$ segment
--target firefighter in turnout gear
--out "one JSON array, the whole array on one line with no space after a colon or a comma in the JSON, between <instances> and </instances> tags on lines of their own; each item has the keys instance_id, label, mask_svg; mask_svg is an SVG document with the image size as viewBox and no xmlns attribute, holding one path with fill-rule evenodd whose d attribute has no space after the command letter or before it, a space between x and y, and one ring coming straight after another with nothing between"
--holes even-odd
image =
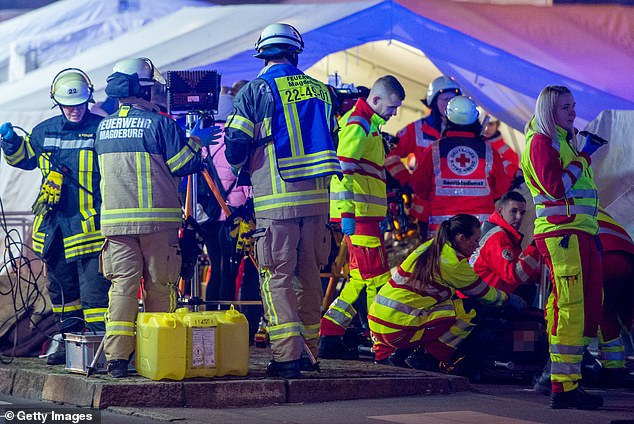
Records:
<instances>
[{"instance_id":1,"label":"firefighter in turnout gear","mask_svg":"<svg viewBox=\"0 0 634 424\"><path fill-rule=\"evenodd\" d=\"M109 297L104 348L109 376L127 377L128 361L135 348L135 325L138 309L137 292L142 279L144 286L144 307L146 312L170 312L176 309L176 285L181 265L177 232L183 219L178 194L179 178L200 170L202 163L200 139L209 143L210 131L201 130L198 123L193 129L191 138L187 138L183 130L171 118L158 113L158 109L151 101L151 87L163 80L148 58L124 59L114 66L114 73L107 78L106 94L119 100L120 108L101 122L97 132L96 150L102 175L101 190L103 195L102 212L102 232L106 238L101 257L103 273L112 282Z\"/></svg>"},{"instance_id":2,"label":"firefighter in turnout gear","mask_svg":"<svg viewBox=\"0 0 634 424\"><path fill-rule=\"evenodd\" d=\"M356 349L351 350L344 345L342 337L356 314L353 304L365 288L368 308L372 302L377 291L390 277L389 265L380 224L385 219L387 208L386 178L384 165L385 155L380 128L390 117L395 115L405 97L404 89L395 77L390 75L379 78L373 85L367 99L359 98L353 108L339 119L341 128L337 153L344 174L343 179L333 178L331 184L330 220L334 222L339 222L348 247L350 268L349 279L338 296L331 304L321 320L319 356L328 359L352 359L356 357Z\"/></svg>"},{"instance_id":3,"label":"firefighter in turnout gear","mask_svg":"<svg viewBox=\"0 0 634 424\"><path fill-rule=\"evenodd\" d=\"M575 103L571 90L562 86L547 86L539 93L534 116L526 127L526 147L521 160L525 181L534 200L536 215L534 234L536 245L549 269L553 288L546 306L546 316L551 364L552 392L549 405L554 409L570 408L595 409L603 405L601 396L587 393L580 388L582 357L591 339L596 336L602 307L602 267L599 244L597 240L599 200L591 166L591 156L601 145L588 139L582 149L576 148Z\"/></svg>"},{"instance_id":4,"label":"firefighter in turnout gear","mask_svg":"<svg viewBox=\"0 0 634 424\"><path fill-rule=\"evenodd\" d=\"M99 271L98 257L103 241L100 231L100 176L94 147L96 131L101 118L88 111L88 102L92 101L93 87L89 78L83 71L75 68L67 68L58 73L53 80L50 91L51 100L60 108L61 115L50 118L35 126L30 135L17 136L10 123L3 124L0 129L3 138L2 147L9 165L28 170L39 168L43 175L41 188L33 208L34 215L33 232L33 250L45 263L49 294L55 315L62 333L79 332L86 328L92 331L103 331L109 283ZM47 364L61 364L66 362L64 350L58 350L47 357Z\"/></svg>"},{"instance_id":5,"label":"firefighter in turnout gear","mask_svg":"<svg viewBox=\"0 0 634 424\"><path fill-rule=\"evenodd\" d=\"M319 267L326 264L330 248L330 234L327 228L329 180L332 175L342 173L334 148L337 126L329 90L324 84L306 75L297 68L298 58L304 47L302 37L293 26L277 22L264 28L256 44L256 57L265 60L265 66L256 79L249 82L237 93L232 111L225 127L226 159L238 171L249 173L253 189L254 208L256 220L255 251L260 273L260 286L270 339L272 359L267 368L268 375L289 378L299 377L302 369L312 369L307 357L302 361L302 354L305 344L316 357L322 293Z\"/></svg>"},{"instance_id":6,"label":"firefighter in turnout gear","mask_svg":"<svg viewBox=\"0 0 634 424\"><path fill-rule=\"evenodd\" d=\"M469 263L469 258L477 246L481 233L479 220L472 215L460 214L442 222L434 238L425 242L415 249L400 265L388 283L381 288L369 310L368 318L374 342L375 361L380 363L434 371L447 370L447 366L457 362L460 356L457 352L460 345L469 335L474 327L475 311L466 312L461 299L454 296L457 289L467 296L477 298L483 303L500 306L508 303L511 298L504 293L488 285L474 272Z\"/></svg>"}]
</instances>

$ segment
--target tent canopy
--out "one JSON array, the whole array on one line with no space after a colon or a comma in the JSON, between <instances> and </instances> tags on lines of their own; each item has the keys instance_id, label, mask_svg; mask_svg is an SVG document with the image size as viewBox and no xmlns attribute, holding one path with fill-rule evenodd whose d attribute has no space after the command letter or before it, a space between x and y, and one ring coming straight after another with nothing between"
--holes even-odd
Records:
<instances>
[{"instance_id":1,"label":"tent canopy","mask_svg":"<svg viewBox=\"0 0 634 424\"><path fill-rule=\"evenodd\" d=\"M254 41L263 27L270 22L280 21L292 23L303 33L307 47L300 59L305 70L330 54L380 40L397 41L421 51L442 73L455 76L467 92L486 109L516 129L522 129L531 113L537 93L547 84L566 84L574 91L578 116L585 124L605 109L634 109L634 87L629 76L634 68L634 8L608 5L539 7L523 5L500 6L488 4L400 0L396 1L367 1L340 3L214 6L182 9L74 56L71 65L85 69L93 79L98 94L104 89L106 77L118 59L133 56L149 56L161 70L200 68L214 68L221 72L225 81L254 78L262 63L252 57ZM0 85L0 112L39 109L47 100L48 83L60 66L56 63L34 71L16 83ZM420 75L422 88L434 77ZM371 57L370 61L381 65L381 57ZM418 99L424 90L420 89L414 96Z\"/></svg>"},{"instance_id":2,"label":"tent canopy","mask_svg":"<svg viewBox=\"0 0 634 424\"><path fill-rule=\"evenodd\" d=\"M337 71L345 82L369 86L378 75L393 73L404 83L407 94L404 112L388 123L400 127L421 114L420 102L427 84L441 73L456 77L465 91L484 108L520 132L532 113L537 95L546 84L562 84L571 87L577 103L578 127L582 128L606 109L634 110L634 87L631 76L634 65L634 7L612 5L561 5L546 7L471 3L428 0L365 1L185 7L123 34L113 33L113 38L81 51L72 57L32 71L19 80L0 85L0 120L11 120L27 129L51 113L48 92L51 79L63 67L79 67L90 75L95 86L97 99L104 98L105 81L116 61L128 57L148 56L161 71L205 68L218 70L227 85L239 79L252 79L260 70L263 62L253 58L254 43L263 27L272 22L287 22L297 27L304 36L306 48L300 57L300 67L325 82L330 73ZM9 180L1 169L0 193Z\"/></svg>"}]
</instances>

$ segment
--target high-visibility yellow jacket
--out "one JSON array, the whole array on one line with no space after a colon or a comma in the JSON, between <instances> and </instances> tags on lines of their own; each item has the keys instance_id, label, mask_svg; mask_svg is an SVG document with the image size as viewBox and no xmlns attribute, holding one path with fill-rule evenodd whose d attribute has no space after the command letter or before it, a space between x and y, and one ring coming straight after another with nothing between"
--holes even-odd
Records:
<instances>
[{"instance_id":1,"label":"high-visibility yellow jacket","mask_svg":"<svg viewBox=\"0 0 634 424\"><path fill-rule=\"evenodd\" d=\"M527 144L522 156L521 165L526 183L532 195L536 210L535 235L545 235L556 236L560 231L568 232L575 230L597 235L598 229L597 219L599 203L597 190L590 165L591 161L589 154L577 152L570 142L570 136L564 128L557 127L558 138L554 141L545 135L535 132L531 123L526 134Z\"/></svg>"},{"instance_id":2,"label":"high-visibility yellow jacket","mask_svg":"<svg viewBox=\"0 0 634 424\"><path fill-rule=\"evenodd\" d=\"M440 267L440 275L419 290L414 289L409 283L418 259L432 244L434 240L430 239L412 252L401 264L388 283L381 288L369 309L368 318L371 331L381 334L386 334L408 329L418 329L428 322L439 319L455 317L455 308L452 300L457 289L467 296L480 298L485 303L500 305L507 301L508 295L486 284L471 268L468 258L464 257L454 250L448 242L442 249Z\"/></svg>"},{"instance_id":3,"label":"high-visibility yellow jacket","mask_svg":"<svg viewBox=\"0 0 634 424\"><path fill-rule=\"evenodd\" d=\"M343 178L333 177L331 182L330 205L330 213L331 221L339 221L344 217L378 220L384 219L387 210L386 191L386 180L384 164L386 154L379 127L385 123L384 119L374 112L364 99L360 98L352 109L340 118L339 122L340 130L337 154L343 170Z\"/></svg>"}]
</instances>

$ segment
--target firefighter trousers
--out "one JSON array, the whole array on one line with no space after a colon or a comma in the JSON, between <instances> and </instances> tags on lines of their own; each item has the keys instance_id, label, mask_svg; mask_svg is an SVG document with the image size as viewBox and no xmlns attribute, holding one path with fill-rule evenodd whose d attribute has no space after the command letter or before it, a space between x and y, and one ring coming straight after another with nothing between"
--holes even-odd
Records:
<instances>
[{"instance_id":1,"label":"firefighter trousers","mask_svg":"<svg viewBox=\"0 0 634 424\"><path fill-rule=\"evenodd\" d=\"M58 322L62 333L79 332L86 328L92 331L105 331L104 317L108 302L108 290L111 284L99 271L99 259L96 254L79 257L70 262L65 259L65 253L61 233L58 232L44 260L48 282L47 287L53 311Z\"/></svg>"},{"instance_id":2,"label":"firefighter trousers","mask_svg":"<svg viewBox=\"0 0 634 424\"><path fill-rule=\"evenodd\" d=\"M272 359L278 362L284 362L299 359L303 350L304 340L315 356L317 355L322 296L320 273L320 267L326 264L330 249L330 233L326 227L327 219L326 214L281 220L257 218L257 228L255 234L255 249L260 275L260 289L270 338Z\"/></svg>"},{"instance_id":3,"label":"firefighter trousers","mask_svg":"<svg viewBox=\"0 0 634 424\"><path fill-rule=\"evenodd\" d=\"M177 300L175 287L179 276L181 261L178 245L178 233L176 229L148 234L119 236L107 236L101 255L101 262L104 275L111 280L108 308L106 316L106 332L104 350L107 360L128 360L135 349L135 324L138 311L138 289L143 279L144 307L145 312L173 312L177 305Z\"/></svg>"}]
</instances>

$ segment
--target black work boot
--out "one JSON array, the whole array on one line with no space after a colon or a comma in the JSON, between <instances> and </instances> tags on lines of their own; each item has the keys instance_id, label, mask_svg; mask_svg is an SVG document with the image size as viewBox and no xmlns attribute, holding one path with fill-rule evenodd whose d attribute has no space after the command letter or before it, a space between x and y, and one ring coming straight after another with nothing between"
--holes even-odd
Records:
<instances>
[{"instance_id":1,"label":"black work boot","mask_svg":"<svg viewBox=\"0 0 634 424\"><path fill-rule=\"evenodd\" d=\"M389 365L398 367L409 368L405 361L406 358L413 353L413 349L396 349L390 356L386 358L381 360L375 361L375 363L385 365Z\"/></svg>"},{"instance_id":2,"label":"black work boot","mask_svg":"<svg viewBox=\"0 0 634 424\"><path fill-rule=\"evenodd\" d=\"M123 378L128 377L128 368L129 360L112 360L108 361L107 366L107 371L109 376L115 378Z\"/></svg>"},{"instance_id":3,"label":"black work boot","mask_svg":"<svg viewBox=\"0 0 634 424\"><path fill-rule=\"evenodd\" d=\"M267 376L272 377L280 377L289 379L294 378L301 378L301 367L300 360L283 361L279 362L272 360L267 364L266 372L267 370Z\"/></svg>"},{"instance_id":4,"label":"black work boot","mask_svg":"<svg viewBox=\"0 0 634 424\"><path fill-rule=\"evenodd\" d=\"M331 359L354 360L358 359L358 350L350 348L343 343L341 336L321 336L319 343L318 357L324 359Z\"/></svg>"},{"instance_id":5,"label":"black work boot","mask_svg":"<svg viewBox=\"0 0 634 424\"><path fill-rule=\"evenodd\" d=\"M422 349L416 349L413 353L408 356L404 361L407 366L414 369L421 370L431 371L436 372L440 372L440 361L430 354L426 352Z\"/></svg>"},{"instance_id":6,"label":"black work boot","mask_svg":"<svg viewBox=\"0 0 634 424\"><path fill-rule=\"evenodd\" d=\"M550 358L545 365L543 370L541 374L535 378L534 383L533 389L535 392L550 396L552 388L551 385L550 371L551 367L551 363Z\"/></svg>"},{"instance_id":7,"label":"black work boot","mask_svg":"<svg viewBox=\"0 0 634 424\"><path fill-rule=\"evenodd\" d=\"M593 410L603 406L603 398L598 395L589 394L579 387L577 388L571 391L558 393L552 392L550 400L550 407L553 409L560 409L575 408L585 410Z\"/></svg>"}]
</instances>

